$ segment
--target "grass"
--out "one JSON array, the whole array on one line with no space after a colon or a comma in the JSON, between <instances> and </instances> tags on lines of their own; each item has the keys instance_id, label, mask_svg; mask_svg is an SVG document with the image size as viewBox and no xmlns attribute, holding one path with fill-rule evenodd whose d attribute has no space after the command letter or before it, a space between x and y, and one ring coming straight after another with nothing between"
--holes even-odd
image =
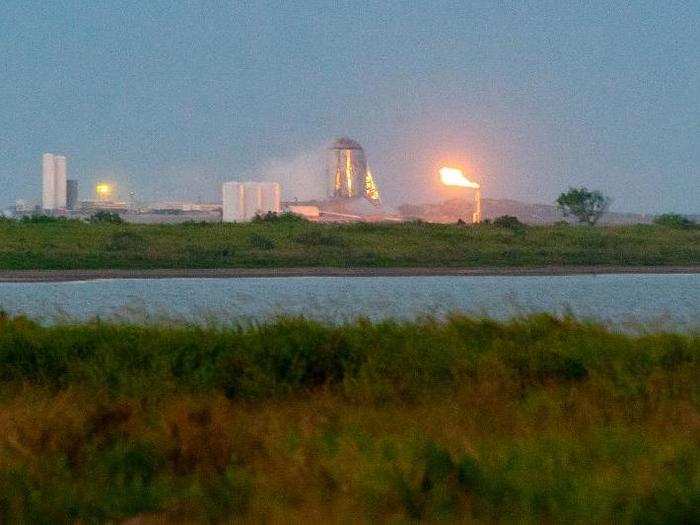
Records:
<instances>
[{"instance_id":1,"label":"grass","mask_svg":"<svg viewBox=\"0 0 700 525\"><path fill-rule=\"evenodd\" d=\"M420 223L388 224L316 224L303 221L262 221L246 224L180 224L176 225L92 224L77 221L21 222L0 220L0 269L108 269L271 267L441 267L588 265L697 265L700 260L700 229L681 229L655 225L595 227L558 225L509 228L492 225L461 226Z\"/></svg>"},{"instance_id":2,"label":"grass","mask_svg":"<svg viewBox=\"0 0 700 525\"><path fill-rule=\"evenodd\" d=\"M358 322L339 326L290 317L245 327L91 323L43 326L23 318L0 318L0 522L89 522L139 518L145 523L169 521L467 521L687 523L700 521L700 335L673 333L617 334L602 326L573 319L536 315L503 323L455 315L445 320Z\"/></svg>"}]
</instances>

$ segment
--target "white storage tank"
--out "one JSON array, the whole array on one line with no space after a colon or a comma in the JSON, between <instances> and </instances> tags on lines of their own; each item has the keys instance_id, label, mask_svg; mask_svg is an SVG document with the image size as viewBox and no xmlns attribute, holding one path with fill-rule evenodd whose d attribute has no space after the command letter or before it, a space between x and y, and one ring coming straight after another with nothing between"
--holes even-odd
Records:
<instances>
[{"instance_id":1,"label":"white storage tank","mask_svg":"<svg viewBox=\"0 0 700 525\"><path fill-rule=\"evenodd\" d=\"M281 209L280 199L281 195L281 189L279 183L243 182L232 181L224 183L222 188L223 202L223 211L222 218L224 222L240 222L249 221L254 218L256 214L264 214L268 212L280 213Z\"/></svg>"},{"instance_id":2,"label":"white storage tank","mask_svg":"<svg viewBox=\"0 0 700 525\"><path fill-rule=\"evenodd\" d=\"M55 164L54 155L49 153L45 153L42 158L42 208L45 210L51 210L55 209L55 192L56 188L55 181Z\"/></svg>"},{"instance_id":3,"label":"white storage tank","mask_svg":"<svg viewBox=\"0 0 700 525\"><path fill-rule=\"evenodd\" d=\"M58 209L65 209L67 206L67 162L65 156L54 155L55 165L55 184L54 203L54 207Z\"/></svg>"},{"instance_id":4,"label":"white storage tank","mask_svg":"<svg viewBox=\"0 0 700 525\"><path fill-rule=\"evenodd\" d=\"M263 213L270 211L277 213L281 213L281 186L277 183L261 183L260 188L260 208Z\"/></svg>"},{"instance_id":5,"label":"white storage tank","mask_svg":"<svg viewBox=\"0 0 700 525\"><path fill-rule=\"evenodd\" d=\"M42 209L49 211L60 209L65 209L67 204L67 161L65 156L55 155L49 153L45 153L42 158Z\"/></svg>"}]
</instances>

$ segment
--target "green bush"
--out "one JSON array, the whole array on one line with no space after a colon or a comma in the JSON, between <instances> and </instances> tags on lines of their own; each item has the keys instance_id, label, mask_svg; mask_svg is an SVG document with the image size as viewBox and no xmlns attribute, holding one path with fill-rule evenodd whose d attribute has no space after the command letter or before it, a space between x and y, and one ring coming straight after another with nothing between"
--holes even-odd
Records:
<instances>
[{"instance_id":1,"label":"green bush","mask_svg":"<svg viewBox=\"0 0 700 525\"><path fill-rule=\"evenodd\" d=\"M107 240L106 249L111 252L124 252L130 255L147 250L149 244L147 239L135 232L129 231L119 231L110 235Z\"/></svg>"},{"instance_id":2,"label":"green bush","mask_svg":"<svg viewBox=\"0 0 700 525\"><path fill-rule=\"evenodd\" d=\"M106 211L98 211L93 214L88 219L90 223L101 224L120 224L124 223L122 217L117 213Z\"/></svg>"},{"instance_id":3,"label":"green bush","mask_svg":"<svg viewBox=\"0 0 700 525\"><path fill-rule=\"evenodd\" d=\"M380 450L371 449L366 452L365 476L363 489L368 513L374 520L400 512L412 520L430 520L455 518L458 514L460 502L466 488L472 488L467 478L462 476L462 466L457 464L450 453L438 444L431 441L418 441L417 443L387 442Z\"/></svg>"},{"instance_id":4,"label":"green bush","mask_svg":"<svg viewBox=\"0 0 700 525\"><path fill-rule=\"evenodd\" d=\"M33 214L28 216L23 216L20 220L21 223L26 224L34 224L38 225L45 224L58 224L72 222L80 222L76 219L71 219L67 217L59 217L47 215L39 214Z\"/></svg>"},{"instance_id":5,"label":"green bush","mask_svg":"<svg viewBox=\"0 0 700 525\"><path fill-rule=\"evenodd\" d=\"M111 385L118 391L143 380L144 389L158 383L167 384L169 376L177 379L178 388L216 389L230 397L263 397L327 385L341 386L348 395L379 399L416 399L430 391L449 389L465 380L489 359L496 359L524 386L536 387L553 382L580 382L594 379L599 384L621 385L644 382L653 369L673 371L698 366L698 336L667 335L621 336L576 322L543 315L503 324L455 316L445 323L429 320L404 325L389 321L374 324L362 321L337 328L306 319L281 319L245 329L207 330L200 328L165 328L95 324L76 327L66 326L42 327L25 319L0 318L0 368L2 380L62 385L76 377L95 385ZM469 361L472 373L460 368Z\"/></svg>"},{"instance_id":6,"label":"green bush","mask_svg":"<svg viewBox=\"0 0 700 525\"><path fill-rule=\"evenodd\" d=\"M294 238L295 242L307 246L318 246L337 247L341 247L346 244L344 239L340 236L317 230L312 230L299 234Z\"/></svg>"},{"instance_id":7,"label":"green bush","mask_svg":"<svg viewBox=\"0 0 700 525\"><path fill-rule=\"evenodd\" d=\"M249 247L265 250L271 250L275 248L275 242L270 238L260 234L256 233L252 233L248 235L247 239Z\"/></svg>"},{"instance_id":8,"label":"green bush","mask_svg":"<svg viewBox=\"0 0 700 525\"><path fill-rule=\"evenodd\" d=\"M519 230L525 228L525 224L519 221L518 217L507 215L503 215L505 216L500 216L494 219L492 223L495 226L515 230Z\"/></svg>"},{"instance_id":9,"label":"green bush","mask_svg":"<svg viewBox=\"0 0 700 525\"><path fill-rule=\"evenodd\" d=\"M256 214L251 223L271 223L294 224L307 223L308 221L306 218L300 215L289 212L278 213L270 211L264 214Z\"/></svg>"},{"instance_id":10,"label":"green bush","mask_svg":"<svg viewBox=\"0 0 700 525\"><path fill-rule=\"evenodd\" d=\"M679 214L669 213L660 215L654 218L653 222L657 225L670 228L683 229L690 229L695 227L696 223L685 216Z\"/></svg>"},{"instance_id":11,"label":"green bush","mask_svg":"<svg viewBox=\"0 0 700 525\"><path fill-rule=\"evenodd\" d=\"M138 224L96 225L74 220L51 220L46 223L0 222L0 269L38 269L163 268L279 267L451 267L579 265L619 265L624 266L695 265L700 258L700 228L670 228L654 225L600 227L591 230L577 227L540 226L512 229L483 225L461 227L456 225L421 223L384 224L319 224L292 220L254 223L193 225L189 224L149 225ZM108 247L113 244L111 237L118 231L141 237L148 249L120 250L118 258ZM258 234L274 242L274 248L248 250ZM221 254L232 247L241 247L235 258Z\"/></svg>"}]
</instances>

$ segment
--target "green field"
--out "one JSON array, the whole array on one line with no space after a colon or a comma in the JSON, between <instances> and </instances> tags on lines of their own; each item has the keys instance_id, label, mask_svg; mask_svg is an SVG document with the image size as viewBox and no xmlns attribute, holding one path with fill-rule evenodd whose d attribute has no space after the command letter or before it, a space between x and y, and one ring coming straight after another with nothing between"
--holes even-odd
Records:
<instances>
[{"instance_id":1,"label":"green field","mask_svg":"<svg viewBox=\"0 0 700 525\"><path fill-rule=\"evenodd\" d=\"M569 265L624 265L647 266L670 265L696 265L700 263L700 228L678 229L647 225L604 227L569 226L565 225L506 228L489 225L463 226L420 223L388 224L357 223L344 225L316 224L295 220L283 220L246 224L186 224L174 225L96 224L74 221L48 223L0 222L0 269L98 269L113 268L142 269L165 268L342 267L467 267L490 266L499 267Z\"/></svg>"},{"instance_id":2,"label":"green field","mask_svg":"<svg viewBox=\"0 0 700 525\"><path fill-rule=\"evenodd\" d=\"M41 326L25 319L0 316L0 523L90 522L139 518L141 523L209 521L310 522L507 521L549 523L699 523L700 514L700 335L655 332L623 336L599 325L541 315L501 323L456 315L444 321L368 322L332 326L301 319L280 319L249 327L88 324Z\"/></svg>"}]
</instances>

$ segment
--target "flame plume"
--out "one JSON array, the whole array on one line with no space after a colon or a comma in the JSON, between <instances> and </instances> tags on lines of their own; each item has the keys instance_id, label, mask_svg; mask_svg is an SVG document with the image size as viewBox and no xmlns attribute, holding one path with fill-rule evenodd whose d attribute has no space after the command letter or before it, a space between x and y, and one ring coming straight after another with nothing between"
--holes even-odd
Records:
<instances>
[{"instance_id":1,"label":"flame plume","mask_svg":"<svg viewBox=\"0 0 700 525\"><path fill-rule=\"evenodd\" d=\"M469 180L460 169L447 167L444 167L439 170L441 181L445 186L454 186L468 188L476 190L474 195L475 201L475 207L472 216L472 223L478 223L482 221L481 189L479 184Z\"/></svg>"},{"instance_id":2,"label":"flame plume","mask_svg":"<svg viewBox=\"0 0 700 525\"><path fill-rule=\"evenodd\" d=\"M444 167L439 170L441 181L444 185L451 186L456 186L475 189L479 189L480 188L479 184L471 181L465 177L461 169L446 167Z\"/></svg>"},{"instance_id":3,"label":"flame plume","mask_svg":"<svg viewBox=\"0 0 700 525\"><path fill-rule=\"evenodd\" d=\"M367 169L365 181L365 195L371 202L376 203L380 203L380 195L377 187L369 167Z\"/></svg>"}]
</instances>

